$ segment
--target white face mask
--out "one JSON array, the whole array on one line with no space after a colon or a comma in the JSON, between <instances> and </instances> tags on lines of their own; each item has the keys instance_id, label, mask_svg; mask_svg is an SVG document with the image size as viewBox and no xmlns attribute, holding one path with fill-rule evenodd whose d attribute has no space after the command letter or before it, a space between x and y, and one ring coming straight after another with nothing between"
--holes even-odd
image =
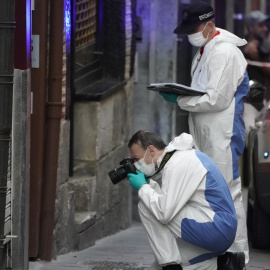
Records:
<instances>
[{"instance_id":1,"label":"white face mask","mask_svg":"<svg viewBox=\"0 0 270 270\"><path fill-rule=\"evenodd\" d=\"M138 161L134 163L134 166L145 175L147 176L151 176L155 173L156 169L155 171L155 165L153 161L153 157L152 159L152 163L150 164L146 164L145 160L145 156L147 152L147 149L146 151L144 157Z\"/></svg>"},{"instance_id":2,"label":"white face mask","mask_svg":"<svg viewBox=\"0 0 270 270\"><path fill-rule=\"evenodd\" d=\"M190 43L194 46L199 47L204 46L207 41L209 34L209 32L206 38L205 39L202 33L205 29L207 25L207 22L203 30L199 32L192 34L188 35L188 39Z\"/></svg>"}]
</instances>

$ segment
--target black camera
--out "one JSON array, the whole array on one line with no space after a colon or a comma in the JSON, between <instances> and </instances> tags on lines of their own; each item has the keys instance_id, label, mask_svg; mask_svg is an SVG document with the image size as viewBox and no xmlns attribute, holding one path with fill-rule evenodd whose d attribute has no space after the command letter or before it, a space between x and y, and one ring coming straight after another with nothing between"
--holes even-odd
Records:
<instances>
[{"instance_id":1,"label":"black camera","mask_svg":"<svg viewBox=\"0 0 270 270\"><path fill-rule=\"evenodd\" d=\"M113 184L117 184L118 183L127 177L127 174L130 173L136 174L136 168L133 163L134 163L134 160L131 158L124 158L120 163L121 167L115 169L109 172L108 173L109 176Z\"/></svg>"}]
</instances>

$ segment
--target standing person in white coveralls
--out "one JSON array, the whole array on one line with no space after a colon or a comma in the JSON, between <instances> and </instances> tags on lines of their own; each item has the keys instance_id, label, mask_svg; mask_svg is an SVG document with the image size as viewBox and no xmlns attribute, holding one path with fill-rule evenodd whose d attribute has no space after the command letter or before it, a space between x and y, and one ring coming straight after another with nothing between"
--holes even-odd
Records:
<instances>
[{"instance_id":1,"label":"standing person in white coveralls","mask_svg":"<svg viewBox=\"0 0 270 270\"><path fill-rule=\"evenodd\" d=\"M237 270L244 266L244 260L240 266L239 261L229 257L225 259L218 256L226 251L234 241L237 227L237 219L234 204L227 183L215 163L203 153L194 149L193 140L191 135L184 133L177 137L167 146L158 134L147 131L138 131L133 135L128 144L136 169L137 174L128 173L128 178L132 187L138 191L139 199L139 212L142 223L146 230L151 247L158 263L155 269L174 270L188 269L205 270L226 269ZM149 178L161 172L161 185Z\"/></svg>"},{"instance_id":2,"label":"standing person in white coveralls","mask_svg":"<svg viewBox=\"0 0 270 270\"><path fill-rule=\"evenodd\" d=\"M245 257L246 265L249 260L249 253L246 223L246 216L242 200L241 185L241 181L239 173L239 156L243 153L245 142L245 126L242 118L243 110L243 99L247 94L249 90L249 81L246 69L247 65L246 61L238 46L246 45L246 41L225 30L216 27L213 20L214 16L214 12L211 6L204 2L200 1L189 5L183 9L183 18L181 23L174 31L175 34L187 34L190 43L195 46L200 47L194 58L192 65L191 74L192 78L191 87L207 92L201 96L180 96L161 93L165 100L179 104L180 108L189 112L189 124L190 132L194 139L196 146L201 151L210 157L216 164L222 173L230 189L236 210L238 221L238 227L235 241L228 251L233 252L241 252Z\"/></svg>"}]
</instances>

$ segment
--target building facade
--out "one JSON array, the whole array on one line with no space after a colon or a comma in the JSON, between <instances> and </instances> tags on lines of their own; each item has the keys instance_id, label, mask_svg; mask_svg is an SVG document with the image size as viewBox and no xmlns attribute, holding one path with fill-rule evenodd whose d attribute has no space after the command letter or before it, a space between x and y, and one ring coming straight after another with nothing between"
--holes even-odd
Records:
<instances>
[{"instance_id":1,"label":"building facade","mask_svg":"<svg viewBox=\"0 0 270 270\"><path fill-rule=\"evenodd\" d=\"M9 6L11 13L18 24L14 40L10 38L11 44L15 44L15 67L14 74L13 127L11 154L5 156L6 160L11 160L13 226L6 239L12 239L11 243L13 256L6 260L6 253L2 258L2 264L13 269L27 269L29 260L50 260L60 254L75 250L80 250L95 244L96 240L131 226L131 190L126 180L114 186L108 175L109 171L120 166L119 162L128 156L127 142L132 134L133 113L133 70L135 46L134 40L135 8L135 1L128 0L110 1L80 0L75 1L63 0L49 1L38 0L32 1L26 0ZM9 62L13 65L12 57ZM5 242L5 249L9 250Z\"/></svg>"},{"instance_id":2,"label":"building facade","mask_svg":"<svg viewBox=\"0 0 270 270\"><path fill-rule=\"evenodd\" d=\"M167 143L175 136L188 129L187 114L174 105L166 103L158 94L145 90L150 83L171 81L186 84L190 82L189 68L194 51L185 37L173 35L173 31L181 17L182 7L194 1L188 0L170 1L148 0L5 0L0 3L0 29L1 35L0 50L2 54L0 86L0 148L1 202L0 217L1 249L0 263L3 269L27 269L29 260L52 260L58 255L94 245L96 240L129 227L133 218L137 219L137 194L132 192L126 179L113 186L107 172L119 167L119 162L130 155L126 144L133 133L140 129L148 129L159 133ZM269 10L269 0L243 1L227 1L209 0L216 10L216 25L242 36L244 32L244 23L237 14L244 14L253 9Z\"/></svg>"}]
</instances>

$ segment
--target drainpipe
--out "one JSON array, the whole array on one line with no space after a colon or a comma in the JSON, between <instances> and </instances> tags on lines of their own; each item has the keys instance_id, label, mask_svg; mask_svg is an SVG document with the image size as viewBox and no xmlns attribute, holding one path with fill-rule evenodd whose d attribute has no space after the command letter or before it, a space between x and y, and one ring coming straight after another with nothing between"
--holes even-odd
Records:
<instances>
[{"instance_id":1,"label":"drainpipe","mask_svg":"<svg viewBox=\"0 0 270 270\"><path fill-rule=\"evenodd\" d=\"M39 258L43 260L50 261L52 257L53 236L55 207L56 189L59 145L60 125L62 114L62 104L61 100L62 94L62 85L63 53L63 40L64 18L64 0L50 0L50 19L49 64L48 87L48 98L46 106L46 129L44 153L44 163L42 192L41 209L40 232L40 237Z\"/></svg>"},{"instance_id":2,"label":"drainpipe","mask_svg":"<svg viewBox=\"0 0 270 270\"><path fill-rule=\"evenodd\" d=\"M10 143L11 137L12 115L13 86L13 80L14 70L13 66L14 62L14 42L15 20L15 0L10 0L8 1L1 1L0 8L0 54L1 58L0 65L0 268L2 268L3 260L3 251L5 214L6 201L7 181L9 154Z\"/></svg>"},{"instance_id":3,"label":"drainpipe","mask_svg":"<svg viewBox=\"0 0 270 270\"><path fill-rule=\"evenodd\" d=\"M31 163L30 172L30 196L29 219L32 222L29 222L29 257L35 258L38 256L39 240L40 217L41 201L41 196L43 173L44 149L45 121L46 88L47 62L47 53L48 19L48 0L35 0L35 9L32 13L32 33L39 36L39 68L31 68L31 89L33 92L33 112L31 116L31 146L30 165Z\"/></svg>"}]
</instances>

